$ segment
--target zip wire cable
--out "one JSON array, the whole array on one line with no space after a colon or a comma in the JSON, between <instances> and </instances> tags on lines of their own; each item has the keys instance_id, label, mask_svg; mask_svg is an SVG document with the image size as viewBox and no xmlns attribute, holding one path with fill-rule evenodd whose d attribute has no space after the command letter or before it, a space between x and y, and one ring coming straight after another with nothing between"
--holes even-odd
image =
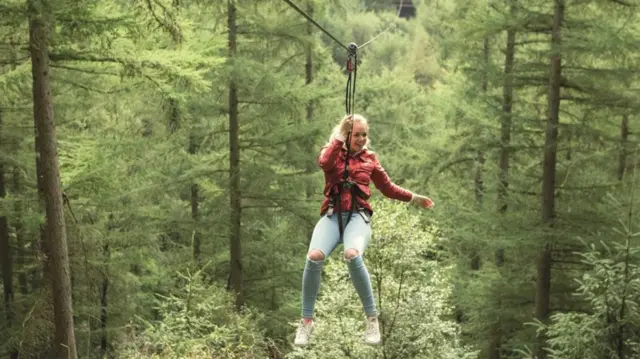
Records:
<instances>
[{"instance_id":1,"label":"zip wire cable","mask_svg":"<svg viewBox=\"0 0 640 359\"><path fill-rule=\"evenodd\" d=\"M319 24L312 18L301 9L289 0L283 0L288 4L327 35L328 36L343 48L348 51L350 51L349 47L345 45L335 37L327 30ZM392 28L395 25L391 25L374 37L357 48L361 48L371 43ZM403 0L401 0L395 17L399 17L403 6Z\"/></svg>"},{"instance_id":2,"label":"zip wire cable","mask_svg":"<svg viewBox=\"0 0 640 359\"><path fill-rule=\"evenodd\" d=\"M338 40L330 33L319 24L311 18L311 17L298 7L289 0L283 0L287 3L303 16L317 27L338 44L346 50L349 51L349 48L340 41Z\"/></svg>"},{"instance_id":3,"label":"zip wire cable","mask_svg":"<svg viewBox=\"0 0 640 359\"><path fill-rule=\"evenodd\" d=\"M361 48L372 42L389 30L395 25L391 25L388 27L380 33L370 40L359 46L359 48ZM398 10L396 14L396 17L399 17L403 6L403 0L401 0L399 6Z\"/></svg>"}]
</instances>

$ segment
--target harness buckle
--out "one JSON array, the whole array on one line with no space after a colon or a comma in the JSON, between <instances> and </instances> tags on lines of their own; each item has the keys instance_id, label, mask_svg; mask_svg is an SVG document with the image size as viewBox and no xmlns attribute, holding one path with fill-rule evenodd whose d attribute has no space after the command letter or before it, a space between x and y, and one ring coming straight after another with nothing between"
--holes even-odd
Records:
<instances>
[{"instance_id":1,"label":"harness buckle","mask_svg":"<svg viewBox=\"0 0 640 359\"><path fill-rule=\"evenodd\" d=\"M371 220L368 210L366 208L360 207L359 209L358 207L358 212L362 218L365 222L365 223L369 224Z\"/></svg>"},{"instance_id":2,"label":"harness buckle","mask_svg":"<svg viewBox=\"0 0 640 359\"><path fill-rule=\"evenodd\" d=\"M329 205L329 206L325 214L328 218L329 217L334 213L334 209L333 205Z\"/></svg>"}]
</instances>

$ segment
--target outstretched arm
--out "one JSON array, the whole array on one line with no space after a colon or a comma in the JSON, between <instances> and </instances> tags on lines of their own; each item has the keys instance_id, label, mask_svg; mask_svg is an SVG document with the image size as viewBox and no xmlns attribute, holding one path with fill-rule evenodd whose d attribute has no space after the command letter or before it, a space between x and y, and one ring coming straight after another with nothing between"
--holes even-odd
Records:
<instances>
[{"instance_id":1,"label":"outstretched arm","mask_svg":"<svg viewBox=\"0 0 640 359\"><path fill-rule=\"evenodd\" d=\"M344 136L338 135L330 142L328 146L324 147L321 151L318 160L318 165L325 171L329 171L335 168L336 162L340 152L345 140Z\"/></svg>"},{"instance_id":2,"label":"outstretched arm","mask_svg":"<svg viewBox=\"0 0 640 359\"><path fill-rule=\"evenodd\" d=\"M384 168L380 164L377 158L378 157L374 157L374 167L371 178L376 188L385 196L389 198L399 200L405 202L409 202L414 197L412 192L397 185L392 182L389 176Z\"/></svg>"},{"instance_id":3,"label":"outstretched arm","mask_svg":"<svg viewBox=\"0 0 640 359\"><path fill-rule=\"evenodd\" d=\"M426 208L431 208L435 205L430 198L416 194L401 187L393 183L387 173L381 165L376 157L374 157L374 163L375 165L371 177L377 189L381 191L382 194L389 198L411 203Z\"/></svg>"}]
</instances>

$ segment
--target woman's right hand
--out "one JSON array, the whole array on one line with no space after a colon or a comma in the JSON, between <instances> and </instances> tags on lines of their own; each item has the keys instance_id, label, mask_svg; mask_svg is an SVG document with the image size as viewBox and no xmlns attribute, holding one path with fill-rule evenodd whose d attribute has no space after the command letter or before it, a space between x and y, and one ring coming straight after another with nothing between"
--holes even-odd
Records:
<instances>
[{"instance_id":1,"label":"woman's right hand","mask_svg":"<svg viewBox=\"0 0 640 359\"><path fill-rule=\"evenodd\" d=\"M340 133L345 139L347 138L350 131L352 130L353 122L352 116L349 116L342 121L340 129Z\"/></svg>"}]
</instances>

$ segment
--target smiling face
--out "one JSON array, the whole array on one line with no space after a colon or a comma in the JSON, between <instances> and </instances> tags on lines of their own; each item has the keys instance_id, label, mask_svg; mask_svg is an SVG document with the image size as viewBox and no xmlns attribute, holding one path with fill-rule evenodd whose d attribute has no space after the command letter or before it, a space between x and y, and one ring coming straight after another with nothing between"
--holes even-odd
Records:
<instances>
[{"instance_id":1,"label":"smiling face","mask_svg":"<svg viewBox=\"0 0 640 359\"><path fill-rule=\"evenodd\" d=\"M356 152L362 150L367 143L367 138L368 126L361 122L356 120L353 125L351 137L350 148L351 152Z\"/></svg>"}]
</instances>

